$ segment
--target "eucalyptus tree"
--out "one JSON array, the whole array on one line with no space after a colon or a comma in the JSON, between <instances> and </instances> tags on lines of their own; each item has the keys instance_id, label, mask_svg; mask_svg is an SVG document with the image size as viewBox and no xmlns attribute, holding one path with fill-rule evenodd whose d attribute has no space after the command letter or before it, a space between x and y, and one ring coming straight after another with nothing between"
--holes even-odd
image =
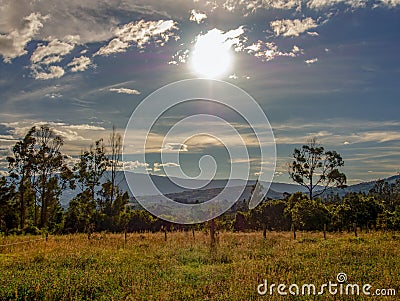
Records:
<instances>
[{"instance_id":1,"label":"eucalyptus tree","mask_svg":"<svg viewBox=\"0 0 400 301\"><path fill-rule=\"evenodd\" d=\"M24 138L15 144L12 149L12 155L7 157L9 168L9 175L18 190L17 201L17 206L19 213L19 226L21 229L25 227L27 207L31 206L31 203L28 197L28 192L32 186L32 178L34 163L34 153L36 141L34 135L36 131L36 127L32 127L24 137Z\"/></svg>"},{"instance_id":2,"label":"eucalyptus tree","mask_svg":"<svg viewBox=\"0 0 400 301\"><path fill-rule=\"evenodd\" d=\"M312 138L304 145L300 148L295 148L293 155L293 160L289 165L289 177L295 182L306 188L308 192L310 200L323 194L328 187L345 187L346 179L346 175L339 170L345 164L341 155L335 151L326 151L323 146L318 144L316 138Z\"/></svg>"}]
</instances>

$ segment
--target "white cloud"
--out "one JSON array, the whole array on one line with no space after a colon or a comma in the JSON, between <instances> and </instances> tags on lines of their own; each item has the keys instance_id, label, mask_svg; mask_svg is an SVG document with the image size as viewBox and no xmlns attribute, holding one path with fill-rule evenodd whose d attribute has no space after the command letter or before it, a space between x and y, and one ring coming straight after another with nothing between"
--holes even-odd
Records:
<instances>
[{"instance_id":1,"label":"white cloud","mask_svg":"<svg viewBox=\"0 0 400 301\"><path fill-rule=\"evenodd\" d=\"M312 58L314 59L305 60L305 63L308 64L312 64L318 62L318 58Z\"/></svg>"},{"instance_id":2,"label":"white cloud","mask_svg":"<svg viewBox=\"0 0 400 301\"><path fill-rule=\"evenodd\" d=\"M123 170L129 171L133 171L137 169L142 169L149 170L149 164L144 162L140 162L137 160L135 161L124 161L122 165Z\"/></svg>"},{"instance_id":3,"label":"white cloud","mask_svg":"<svg viewBox=\"0 0 400 301\"><path fill-rule=\"evenodd\" d=\"M105 128L103 127L97 126L86 124L81 124L77 125L63 125L64 128L66 128L78 130L83 130L100 131L105 131Z\"/></svg>"},{"instance_id":4,"label":"white cloud","mask_svg":"<svg viewBox=\"0 0 400 301\"><path fill-rule=\"evenodd\" d=\"M156 172L161 171L161 167L179 167L180 165L176 163L172 162L163 163L159 163L155 162L153 165L153 169L155 173Z\"/></svg>"},{"instance_id":5,"label":"white cloud","mask_svg":"<svg viewBox=\"0 0 400 301\"><path fill-rule=\"evenodd\" d=\"M14 29L10 32L6 34L0 34L0 54L2 55L5 62L11 62L11 60L15 58L27 54L26 46L39 31L43 26L43 22L49 17L43 16L39 13L31 13L30 15L23 18L19 29Z\"/></svg>"},{"instance_id":6,"label":"white cloud","mask_svg":"<svg viewBox=\"0 0 400 301\"><path fill-rule=\"evenodd\" d=\"M57 135L68 141L88 141L91 139L85 138L77 133L77 132L70 129L66 129L62 130L55 128L53 128L53 132Z\"/></svg>"},{"instance_id":7,"label":"white cloud","mask_svg":"<svg viewBox=\"0 0 400 301\"><path fill-rule=\"evenodd\" d=\"M400 0L380 0L381 3L385 6L392 8L400 5Z\"/></svg>"},{"instance_id":8,"label":"white cloud","mask_svg":"<svg viewBox=\"0 0 400 301\"><path fill-rule=\"evenodd\" d=\"M328 7L331 7L338 4L343 3L353 8L360 8L365 7L368 1L369 0L311 0L307 2L307 6L312 9L320 9Z\"/></svg>"},{"instance_id":9,"label":"white cloud","mask_svg":"<svg viewBox=\"0 0 400 301\"><path fill-rule=\"evenodd\" d=\"M80 56L82 57L74 58L67 66L71 68L71 72L79 72L84 71L89 68L89 67L91 64L91 59L85 56Z\"/></svg>"},{"instance_id":10,"label":"white cloud","mask_svg":"<svg viewBox=\"0 0 400 301\"><path fill-rule=\"evenodd\" d=\"M317 23L311 18L309 17L301 20L299 19L291 20L287 19L271 21L270 26L273 30L276 36L278 36L282 35L286 37L293 36L298 36L302 33L305 32L310 29L314 28L318 26Z\"/></svg>"},{"instance_id":11,"label":"white cloud","mask_svg":"<svg viewBox=\"0 0 400 301\"><path fill-rule=\"evenodd\" d=\"M32 1L0 0L0 33L7 33L11 32L16 28L20 28L21 20L33 12L49 17L44 26L36 35L37 40L44 41L50 37L61 39L67 35L80 35L82 44L107 41L113 37L113 31L118 25L123 23L125 16L129 15L133 17L140 15L146 18L154 19L155 16L172 19L172 15L178 17L184 15L193 8L193 4L188 1L182 2L177 5L172 1L140 0L131 1L97 0L72 0L68 1L60 0Z\"/></svg>"},{"instance_id":12,"label":"white cloud","mask_svg":"<svg viewBox=\"0 0 400 301\"><path fill-rule=\"evenodd\" d=\"M376 142L381 143L393 141L400 141L400 132L396 131L365 131L367 132L359 133L355 133L349 136L352 138L349 140L356 142Z\"/></svg>"},{"instance_id":13,"label":"white cloud","mask_svg":"<svg viewBox=\"0 0 400 301\"><path fill-rule=\"evenodd\" d=\"M44 59L43 59L41 63L44 65L49 65L60 62L62 59L62 57L57 55L53 55L55 56L50 56Z\"/></svg>"},{"instance_id":14,"label":"white cloud","mask_svg":"<svg viewBox=\"0 0 400 301\"><path fill-rule=\"evenodd\" d=\"M14 139L18 139L24 137L30 128L33 126L39 127L44 125L48 126L53 129L55 133L65 138L70 141L85 140L91 140L83 137L82 135L89 131L105 131L105 128L97 126L86 124L68 124L61 122L31 121L20 121L22 122L4 123L1 124L10 128L10 132L14 138Z\"/></svg>"},{"instance_id":15,"label":"white cloud","mask_svg":"<svg viewBox=\"0 0 400 301\"><path fill-rule=\"evenodd\" d=\"M38 79L45 80L62 77L65 73L65 70L60 66L51 65L62 61L62 59L74 49L79 40L79 36L75 36L67 35L64 40L54 39L50 40L47 44L39 44L31 55L30 60L32 63L31 68L33 71L33 78ZM70 63L67 66L71 67L72 72L82 71L86 69L90 63L90 58L80 57L82 58L75 59Z\"/></svg>"},{"instance_id":16,"label":"white cloud","mask_svg":"<svg viewBox=\"0 0 400 301\"><path fill-rule=\"evenodd\" d=\"M109 91L118 93L119 94L126 94L135 95L139 95L142 93L139 91L134 89L124 88L110 88Z\"/></svg>"},{"instance_id":17,"label":"white cloud","mask_svg":"<svg viewBox=\"0 0 400 301\"><path fill-rule=\"evenodd\" d=\"M143 48L152 41L152 40L161 45L168 41L172 37L178 38L173 32L173 30L177 29L176 24L173 20L167 20L151 21L139 20L141 21L128 23L117 28L114 32L115 38L110 41L107 45L100 48L94 55L104 55L106 56L115 53L125 52L131 45L135 44L137 48Z\"/></svg>"},{"instance_id":18,"label":"white cloud","mask_svg":"<svg viewBox=\"0 0 400 301\"><path fill-rule=\"evenodd\" d=\"M67 42L56 39L51 40L46 46L42 44L37 47L33 53L30 58L31 62L35 64L42 63L48 64L56 60L60 60L64 56L70 53L74 48L76 44L76 38L70 37L66 37L69 41ZM44 61L45 58L48 58L48 60Z\"/></svg>"},{"instance_id":19,"label":"white cloud","mask_svg":"<svg viewBox=\"0 0 400 301\"><path fill-rule=\"evenodd\" d=\"M307 32L308 35L313 36L319 36L319 33L317 32Z\"/></svg>"},{"instance_id":20,"label":"white cloud","mask_svg":"<svg viewBox=\"0 0 400 301\"><path fill-rule=\"evenodd\" d=\"M226 0L223 5L223 8L227 10L232 12L239 11L243 12L244 16L247 16L256 12L257 10L262 9L268 10L269 9L282 9L289 10L293 9L300 10L302 1L300 0L261 0L263 1L257 0Z\"/></svg>"},{"instance_id":21,"label":"white cloud","mask_svg":"<svg viewBox=\"0 0 400 301\"><path fill-rule=\"evenodd\" d=\"M96 55L102 55L107 56L111 54L116 53L125 52L128 47L129 49L130 44L119 39L120 38L115 38L109 42L109 44L99 49L95 54Z\"/></svg>"},{"instance_id":22,"label":"white cloud","mask_svg":"<svg viewBox=\"0 0 400 301\"><path fill-rule=\"evenodd\" d=\"M301 54L303 54L303 49L299 48L298 46L294 45L291 51L287 52L279 50L278 46L273 42L265 42L258 40L258 41L249 46L245 47L244 49L247 53L259 58L265 61L270 61L278 57L296 57Z\"/></svg>"},{"instance_id":23,"label":"white cloud","mask_svg":"<svg viewBox=\"0 0 400 301\"><path fill-rule=\"evenodd\" d=\"M172 60L167 64L171 64L176 65L180 63L186 63L189 57L189 54L190 50L188 49L184 49L186 50L179 50L173 55Z\"/></svg>"},{"instance_id":24,"label":"white cloud","mask_svg":"<svg viewBox=\"0 0 400 301\"><path fill-rule=\"evenodd\" d=\"M31 67L34 69L32 74L35 79L46 80L63 77L62 76L66 73L62 67L58 66L50 66L47 71L49 72L44 71L42 68L41 68L35 65Z\"/></svg>"},{"instance_id":25,"label":"white cloud","mask_svg":"<svg viewBox=\"0 0 400 301\"><path fill-rule=\"evenodd\" d=\"M195 9L192 9L191 12L189 19L191 21L197 22L198 24L204 21L207 17L207 15L205 13Z\"/></svg>"},{"instance_id":26,"label":"white cloud","mask_svg":"<svg viewBox=\"0 0 400 301\"><path fill-rule=\"evenodd\" d=\"M168 143L166 144L165 144L161 151L165 152L166 151L177 152L175 151L183 152L187 152L188 150L188 146L186 144L178 143Z\"/></svg>"}]
</instances>

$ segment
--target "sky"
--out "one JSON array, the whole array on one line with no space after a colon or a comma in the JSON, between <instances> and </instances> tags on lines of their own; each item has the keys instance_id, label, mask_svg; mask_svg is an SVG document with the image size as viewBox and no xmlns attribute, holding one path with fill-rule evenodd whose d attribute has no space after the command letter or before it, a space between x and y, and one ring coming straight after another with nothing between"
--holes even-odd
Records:
<instances>
[{"instance_id":1,"label":"sky","mask_svg":"<svg viewBox=\"0 0 400 301\"><path fill-rule=\"evenodd\" d=\"M295 147L299 147L311 137L316 137L325 148L336 150L342 155L349 184L391 176L400 172L400 57L400 0L394 0L246 0L105 1L101 0L76 1L42 0L21 1L15 0L0 0L0 171L4 173L7 166L5 159L11 148L32 125L49 124L65 141L63 151L73 157L101 137L107 140L113 125L122 135L132 114L141 102L154 91L179 80L209 77L230 83L244 90L256 100L268 119L275 137L277 154L274 182L290 182L286 167ZM125 169L163 175L181 166L189 176L199 176L199 159L208 154L218 163L215 175L219 179L229 176L230 165L251 162L250 178L256 177L260 169L259 149L254 143L254 136L238 113L201 100L168 109L152 130L145 161L139 149L125 147ZM240 158L231 158L221 141L209 135L199 135L182 139L162 141L168 130L181 119L196 114L213 114L227 119L243 136L251 157L245 162ZM144 134L133 128L126 140L132 141ZM192 124L189 128L219 129L210 124ZM235 144L235 138L221 131L222 138ZM181 162L171 161L177 152L182 156ZM166 155L161 161L162 149Z\"/></svg>"}]
</instances>

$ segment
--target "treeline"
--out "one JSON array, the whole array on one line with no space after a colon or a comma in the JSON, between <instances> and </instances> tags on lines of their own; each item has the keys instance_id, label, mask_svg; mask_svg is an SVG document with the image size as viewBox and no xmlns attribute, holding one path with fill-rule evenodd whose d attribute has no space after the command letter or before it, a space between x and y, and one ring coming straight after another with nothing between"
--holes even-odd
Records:
<instances>
[{"instance_id":1,"label":"treeline","mask_svg":"<svg viewBox=\"0 0 400 301\"><path fill-rule=\"evenodd\" d=\"M356 227L362 230L400 230L400 180L393 184L379 180L368 194L362 193L348 193L342 199L336 195L323 201L318 198L311 200L308 195L299 192L291 195L283 200L267 200L254 209L249 211L237 212L232 226L232 230L240 231L265 229L263 230L288 231L293 229L308 231L322 231L325 229L328 231L352 231Z\"/></svg>"},{"instance_id":2,"label":"treeline","mask_svg":"<svg viewBox=\"0 0 400 301\"><path fill-rule=\"evenodd\" d=\"M99 231L104 230L116 231L120 230L121 224L127 223L125 208L129 201L129 194L119 190L117 172L121 165L120 161L122 146L121 136L113 129L106 146L102 139L98 140L87 150L81 152L79 158L74 159L62 153L63 139L47 126L43 125L39 127L32 127L21 141L17 142L12 149L12 155L7 158L9 170L9 177L1 177L0 182L0 231L6 233L37 233L45 231L54 233ZM68 210L64 210L60 204L60 197L67 187L80 192L70 202Z\"/></svg>"},{"instance_id":3,"label":"treeline","mask_svg":"<svg viewBox=\"0 0 400 301\"><path fill-rule=\"evenodd\" d=\"M207 229L208 223L196 225L177 225L160 220L144 210L133 210L130 206L128 193L120 190L119 185L122 180L118 178L121 161L122 139L114 128L106 144L100 139L74 159L62 153L63 139L47 126L38 127L32 127L21 141L14 145L11 156L7 157L9 168L9 177L0 177L0 232L7 234L16 233L89 233L96 231L125 232L143 231ZM400 179L395 183L390 183L380 180L368 194L350 193L341 198L334 195L323 201L313 191L316 185L324 182L342 187L346 177L335 168L344 165L340 155L331 151L326 152L313 141L299 150L295 150L294 156L295 160L291 167L291 177L300 184L308 188L309 194L296 193L291 195L287 194L284 200L265 200L253 210L248 210L248 200L239 201L227 212L215 220L216 228L235 231L264 230L264 236L267 230L286 231L293 229L312 231L349 231L355 227L367 229L387 229L400 230ZM60 206L60 196L68 187L79 192L70 202L67 211ZM311 178L319 166L322 170L318 180L307 184L303 178ZM326 167L317 160L328 163ZM308 163L314 161L315 167Z\"/></svg>"}]
</instances>

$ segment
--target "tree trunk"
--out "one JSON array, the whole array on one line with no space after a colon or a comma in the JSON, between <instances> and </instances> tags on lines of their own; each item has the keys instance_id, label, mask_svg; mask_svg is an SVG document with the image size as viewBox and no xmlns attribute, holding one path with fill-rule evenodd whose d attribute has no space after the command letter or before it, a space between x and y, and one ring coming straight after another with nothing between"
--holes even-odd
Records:
<instances>
[{"instance_id":1,"label":"tree trunk","mask_svg":"<svg viewBox=\"0 0 400 301\"><path fill-rule=\"evenodd\" d=\"M41 216L40 223L41 227L45 227L47 223L46 219L47 213L47 204L45 195L46 191L45 187L46 183L44 179L44 176L42 176L41 183L42 187L41 188Z\"/></svg>"},{"instance_id":2,"label":"tree trunk","mask_svg":"<svg viewBox=\"0 0 400 301\"><path fill-rule=\"evenodd\" d=\"M25 217L26 209L24 196L25 192L25 176L23 176L21 180L20 189L19 187L20 199L20 228L23 229L25 224Z\"/></svg>"}]
</instances>

